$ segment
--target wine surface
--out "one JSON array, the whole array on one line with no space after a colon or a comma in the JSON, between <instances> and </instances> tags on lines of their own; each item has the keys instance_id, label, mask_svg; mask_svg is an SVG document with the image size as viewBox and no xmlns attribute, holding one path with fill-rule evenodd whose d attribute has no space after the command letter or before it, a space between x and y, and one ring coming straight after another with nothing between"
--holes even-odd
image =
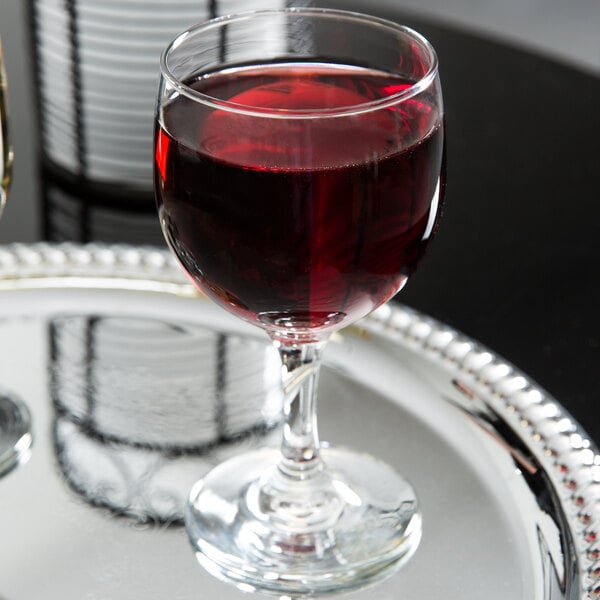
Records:
<instances>
[{"instance_id":1,"label":"wine surface","mask_svg":"<svg viewBox=\"0 0 600 600\"><path fill-rule=\"evenodd\" d=\"M210 297L245 319L259 323L277 337L295 336L308 329L307 337L317 337L365 315L397 293L416 266L434 232L441 202L443 159L443 129L441 116L426 93L386 106L385 99L411 87L411 82L357 67L288 63L231 69L188 82L189 88L216 99L207 104L180 93L164 105L156 131L155 180L160 219L165 237L194 283ZM365 102L384 101L382 108L366 110ZM229 102L219 108L219 100Z\"/></svg>"}]
</instances>

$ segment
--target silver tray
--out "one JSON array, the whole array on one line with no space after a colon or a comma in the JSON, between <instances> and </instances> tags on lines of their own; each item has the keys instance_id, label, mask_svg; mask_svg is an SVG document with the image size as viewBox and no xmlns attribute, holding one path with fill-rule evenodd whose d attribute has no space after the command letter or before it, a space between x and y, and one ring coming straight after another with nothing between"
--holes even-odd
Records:
<instances>
[{"instance_id":1,"label":"silver tray","mask_svg":"<svg viewBox=\"0 0 600 600\"><path fill-rule=\"evenodd\" d=\"M278 440L280 397L277 359L262 333L223 312L194 291L166 252L128 247L19 245L0 248L0 390L29 407L33 447L0 478L0 599L13 600L38 598L83 599L156 599L241 598L243 593L208 576L196 562L181 525L181 507L193 482L226 456ZM575 600L600 597L600 458L592 442L562 407L518 370L478 344L446 326L406 308L388 305L333 338L326 352L319 407L321 438L368 452L385 459L409 478L421 497L424 537L414 558L395 575L373 587L347 595L357 599Z\"/></svg>"}]
</instances>

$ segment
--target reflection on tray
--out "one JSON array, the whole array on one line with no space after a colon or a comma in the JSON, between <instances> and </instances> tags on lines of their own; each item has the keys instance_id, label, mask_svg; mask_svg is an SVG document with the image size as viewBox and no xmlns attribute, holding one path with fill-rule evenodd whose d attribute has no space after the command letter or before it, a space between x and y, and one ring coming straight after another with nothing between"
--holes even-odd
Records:
<instances>
[{"instance_id":1,"label":"reflection on tray","mask_svg":"<svg viewBox=\"0 0 600 600\"><path fill-rule=\"evenodd\" d=\"M108 507L117 513L132 516L142 521L181 522L182 508L190 488L206 471L229 455L237 453L255 444L264 445L280 418L282 403L279 357L267 342L215 332L196 326L142 319L96 316L60 316L50 323L51 354L50 371L52 395L56 411L54 438L58 462L69 484L91 504Z\"/></svg>"}]
</instances>

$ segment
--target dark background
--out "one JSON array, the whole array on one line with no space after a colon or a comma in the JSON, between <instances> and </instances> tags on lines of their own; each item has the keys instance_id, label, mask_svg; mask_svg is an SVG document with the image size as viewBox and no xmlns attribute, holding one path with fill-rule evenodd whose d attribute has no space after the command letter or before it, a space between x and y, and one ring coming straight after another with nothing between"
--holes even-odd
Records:
<instances>
[{"instance_id":1,"label":"dark background","mask_svg":"<svg viewBox=\"0 0 600 600\"><path fill-rule=\"evenodd\" d=\"M600 245L600 79L575 68L451 27L415 19L386 2L387 8L375 0L368 5L368 12L410 24L428 37L438 51L446 106L448 141L448 184L442 224L428 257L398 299L471 336L523 370L564 405L596 441L600 441L600 321L597 308L600 301L598 249ZM42 165L35 114L37 92L31 68L25 2L8 2L0 7L0 24L10 85L11 128L16 154L14 184L0 229L0 244L67 239L161 244L151 198L139 197L124 203L110 191L88 183L65 180ZM71 229L60 226L60 215L50 206L58 188L77 218L94 218L95 226ZM318 4L365 11L365 2L346 0Z\"/></svg>"}]
</instances>

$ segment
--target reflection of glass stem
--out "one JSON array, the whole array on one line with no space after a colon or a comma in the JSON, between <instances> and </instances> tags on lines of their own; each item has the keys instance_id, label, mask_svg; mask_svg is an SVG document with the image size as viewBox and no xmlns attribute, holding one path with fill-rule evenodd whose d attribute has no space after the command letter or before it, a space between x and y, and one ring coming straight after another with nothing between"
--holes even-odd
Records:
<instances>
[{"instance_id":1,"label":"reflection of glass stem","mask_svg":"<svg viewBox=\"0 0 600 600\"><path fill-rule=\"evenodd\" d=\"M0 216L5 205L11 178L13 154L9 141L8 135L7 112L7 99L6 78L3 61L1 39L0 41Z\"/></svg>"}]
</instances>

